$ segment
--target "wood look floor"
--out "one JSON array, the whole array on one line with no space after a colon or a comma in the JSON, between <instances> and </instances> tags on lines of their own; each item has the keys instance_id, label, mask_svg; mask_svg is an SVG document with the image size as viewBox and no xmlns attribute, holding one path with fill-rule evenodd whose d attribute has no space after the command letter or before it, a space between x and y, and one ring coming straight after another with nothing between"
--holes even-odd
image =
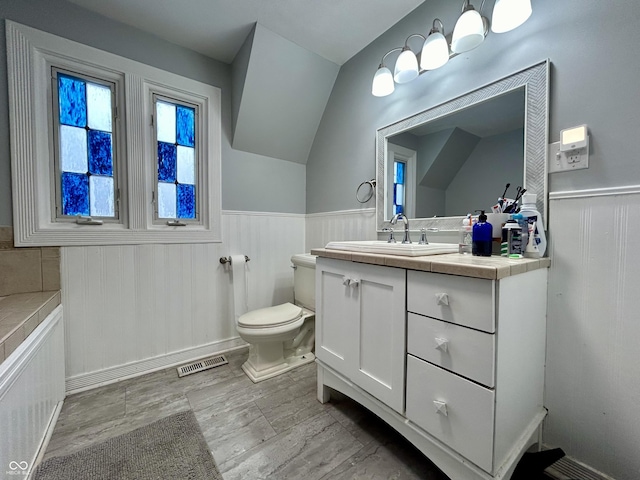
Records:
<instances>
[{"instance_id":1,"label":"wood look floor","mask_svg":"<svg viewBox=\"0 0 640 480\"><path fill-rule=\"evenodd\" d=\"M372 413L352 400L336 392L328 404L320 404L316 397L316 365L311 364L254 385L240 368L248 354L245 349L228 355L229 364L180 378L173 368L73 395L66 398L44 458L68 454L184 410L193 410L224 480L295 479L311 480L346 479L399 479L448 480L446 476L406 440Z\"/></svg>"}]
</instances>

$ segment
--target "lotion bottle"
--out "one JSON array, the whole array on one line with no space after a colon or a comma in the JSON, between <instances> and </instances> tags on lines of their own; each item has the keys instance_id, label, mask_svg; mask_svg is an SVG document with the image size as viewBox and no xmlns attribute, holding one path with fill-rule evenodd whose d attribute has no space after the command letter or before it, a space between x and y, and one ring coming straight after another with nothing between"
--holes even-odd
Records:
<instances>
[{"instance_id":1,"label":"lotion bottle","mask_svg":"<svg viewBox=\"0 0 640 480\"><path fill-rule=\"evenodd\" d=\"M543 257L546 250L547 243L541 214L536 210L536 202L537 198L536 194L524 194L522 198L522 204L520 213L527 222L528 236L526 246L524 249L524 256L531 258L539 258Z\"/></svg>"},{"instance_id":2,"label":"lotion bottle","mask_svg":"<svg viewBox=\"0 0 640 480\"><path fill-rule=\"evenodd\" d=\"M472 253L472 223L471 214L467 214L466 218L464 220L459 232L459 254L468 254Z\"/></svg>"},{"instance_id":3,"label":"lotion bottle","mask_svg":"<svg viewBox=\"0 0 640 480\"><path fill-rule=\"evenodd\" d=\"M487 217L484 210L480 210L481 213L478 218L478 222L472 227L472 254L478 256L491 256L492 252L492 234L493 228L491 224L486 221Z\"/></svg>"}]
</instances>

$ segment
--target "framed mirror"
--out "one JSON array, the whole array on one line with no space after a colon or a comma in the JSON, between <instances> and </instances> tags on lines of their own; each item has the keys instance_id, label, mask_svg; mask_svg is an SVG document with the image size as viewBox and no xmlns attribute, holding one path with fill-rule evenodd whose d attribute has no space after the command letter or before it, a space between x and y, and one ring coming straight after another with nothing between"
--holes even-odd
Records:
<instances>
[{"instance_id":1,"label":"framed mirror","mask_svg":"<svg viewBox=\"0 0 640 480\"><path fill-rule=\"evenodd\" d=\"M537 207L546 220L549 62L545 61L449 101L401 120L378 130L376 138L376 211L378 231L390 227L390 218L400 210L409 218L411 231L423 228L445 231L458 230L466 214L482 208L488 213L510 182L506 197L514 198L518 186L526 188L528 193L537 193Z\"/></svg>"}]
</instances>

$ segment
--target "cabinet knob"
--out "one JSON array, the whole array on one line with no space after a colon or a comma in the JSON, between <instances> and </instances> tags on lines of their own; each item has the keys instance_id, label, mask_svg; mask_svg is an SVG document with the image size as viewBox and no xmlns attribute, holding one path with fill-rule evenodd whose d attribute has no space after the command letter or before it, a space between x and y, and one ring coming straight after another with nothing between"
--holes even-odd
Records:
<instances>
[{"instance_id":1,"label":"cabinet knob","mask_svg":"<svg viewBox=\"0 0 640 480\"><path fill-rule=\"evenodd\" d=\"M437 304L440 305L449 305L449 297L447 293L436 293L435 296L436 296Z\"/></svg>"},{"instance_id":2,"label":"cabinet knob","mask_svg":"<svg viewBox=\"0 0 640 480\"><path fill-rule=\"evenodd\" d=\"M343 278L343 285L348 286L350 285L351 279L345 276Z\"/></svg>"},{"instance_id":3,"label":"cabinet knob","mask_svg":"<svg viewBox=\"0 0 640 480\"><path fill-rule=\"evenodd\" d=\"M356 288L359 286L360 282L360 280L358 279L351 279L349 283L350 286Z\"/></svg>"},{"instance_id":4,"label":"cabinet knob","mask_svg":"<svg viewBox=\"0 0 640 480\"><path fill-rule=\"evenodd\" d=\"M447 407L447 406L446 402L442 401L434 400L433 403L434 404L436 413L440 414L444 416L448 416Z\"/></svg>"},{"instance_id":5,"label":"cabinet knob","mask_svg":"<svg viewBox=\"0 0 640 480\"><path fill-rule=\"evenodd\" d=\"M436 337L435 340L436 344L435 348L442 351L442 352L446 352L448 351L448 347L449 341L448 339Z\"/></svg>"}]
</instances>

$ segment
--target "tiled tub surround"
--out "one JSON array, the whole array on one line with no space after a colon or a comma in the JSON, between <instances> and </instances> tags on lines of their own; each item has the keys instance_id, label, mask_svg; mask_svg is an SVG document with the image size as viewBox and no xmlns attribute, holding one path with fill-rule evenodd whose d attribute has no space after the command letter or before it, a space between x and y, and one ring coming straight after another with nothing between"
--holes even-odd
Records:
<instances>
[{"instance_id":1,"label":"tiled tub surround","mask_svg":"<svg viewBox=\"0 0 640 480\"><path fill-rule=\"evenodd\" d=\"M60 303L60 291L46 291L30 293L16 294L0 298L0 362L4 361L36 328Z\"/></svg>"},{"instance_id":2,"label":"tiled tub surround","mask_svg":"<svg viewBox=\"0 0 640 480\"><path fill-rule=\"evenodd\" d=\"M0 227L0 297L18 293L60 290L60 249L55 247L13 248L13 231L11 227Z\"/></svg>"}]
</instances>

